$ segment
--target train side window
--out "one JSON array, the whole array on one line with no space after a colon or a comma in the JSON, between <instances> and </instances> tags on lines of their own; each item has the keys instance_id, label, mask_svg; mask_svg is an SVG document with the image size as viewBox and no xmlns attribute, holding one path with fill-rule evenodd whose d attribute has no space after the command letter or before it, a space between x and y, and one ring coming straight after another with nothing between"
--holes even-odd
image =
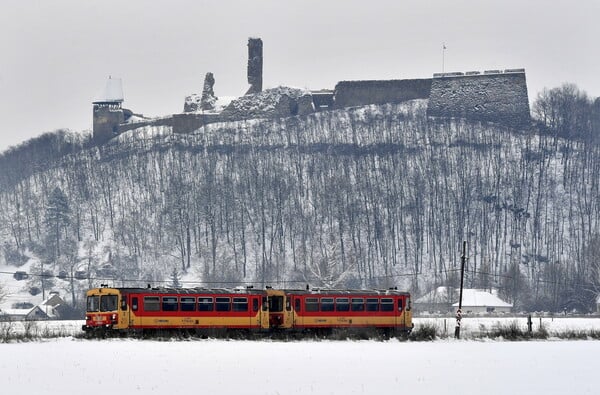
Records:
<instances>
[{"instance_id":1,"label":"train side window","mask_svg":"<svg viewBox=\"0 0 600 395\"><path fill-rule=\"evenodd\" d=\"M262 299L262 310L264 311L268 311L269 306L268 302L268 298L265 296L263 296Z\"/></svg>"},{"instance_id":2,"label":"train side window","mask_svg":"<svg viewBox=\"0 0 600 395\"><path fill-rule=\"evenodd\" d=\"M248 299L245 297L234 297L232 303L232 311L240 312L244 312L248 311Z\"/></svg>"},{"instance_id":3,"label":"train side window","mask_svg":"<svg viewBox=\"0 0 600 395\"><path fill-rule=\"evenodd\" d=\"M301 308L301 299L297 297L294 300L294 310L297 312L299 312Z\"/></svg>"},{"instance_id":4,"label":"train side window","mask_svg":"<svg viewBox=\"0 0 600 395\"><path fill-rule=\"evenodd\" d=\"M403 301L402 299L398 299L398 311L402 311L403 307Z\"/></svg>"},{"instance_id":5,"label":"train side window","mask_svg":"<svg viewBox=\"0 0 600 395\"><path fill-rule=\"evenodd\" d=\"M193 297L181 297L180 300L180 306L181 311L195 311L196 309L196 299Z\"/></svg>"},{"instance_id":6,"label":"train side window","mask_svg":"<svg viewBox=\"0 0 600 395\"><path fill-rule=\"evenodd\" d=\"M252 299L252 303L253 311L256 312L258 311L259 307L259 299L255 297L255 298Z\"/></svg>"},{"instance_id":7,"label":"train side window","mask_svg":"<svg viewBox=\"0 0 600 395\"><path fill-rule=\"evenodd\" d=\"M375 311L379 311L379 300L376 298L367 298L366 301L366 311L375 312Z\"/></svg>"},{"instance_id":8,"label":"train side window","mask_svg":"<svg viewBox=\"0 0 600 395\"><path fill-rule=\"evenodd\" d=\"M364 311L364 299L362 298L352 298L351 301L351 310L354 311Z\"/></svg>"},{"instance_id":9,"label":"train side window","mask_svg":"<svg viewBox=\"0 0 600 395\"><path fill-rule=\"evenodd\" d=\"M321 311L327 312L334 311L334 298L321 298Z\"/></svg>"},{"instance_id":10,"label":"train side window","mask_svg":"<svg viewBox=\"0 0 600 395\"><path fill-rule=\"evenodd\" d=\"M144 306L144 311L160 311L160 298L157 296L145 296L143 300Z\"/></svg>"},{"instance_id":11,"label":"train side window","mask_svg":"<svg viewBox=\"0 0 600 395\"><path fill-rule=\"evenodd\" d=\"M349 300L348 298L336 298L336 311L340 311L345 312L349 311L350 307Z\"/></svg>"},{"instance_id":12,"label":"train side window","mask_svg":"<svg viewBox=\"0 0 600 395\"><path fill-rule=\"evenodd\" d=\"M231 307L230 302L230 298L228 297L216 297L215 299L216 311L224 312L229 311L230 311Z\"/></svg>"},{"instance_id":13,"label":"train side window","mask_svg":"<svg viewBox=\"0 0 600 395\"><path fill-rule=\"evenodd\" d=\"M306 298L305 301L305 311L308 312L315 312L319 311L319 307L318 298Z\"/></svg>"},{"instance_id":14,"label":"train side window","mask_svg":"<svg viewBox=\"0 0 600 395\"><path fill-rule=\"evenodd\" d=\"M381 311L394 311L394 299L390 298L382 298L381 301Z\"/></svg>"},{"instance_id":15,"label":"train side window","mask_svg":"<svg viewBox=\"0 0 600 395\"><path fill-rule=\"evenodd\" d=\"M168 296L166 297L162 297L162 310L165 311L177 311L178 309L178 301L177 297L173 296Z\"/></svg>"},{"instance_id":16,"label":"train side window","mask_svg":"<svg viewBox=\"0 0 600 395\"><path fill-rule=\"evenodd\" d=\"M285 299L285 307L286 311L291 311L291 301L289 297L288 297L286 298Z\"/></svg>"},{"instance_id":17,"label":"train side window","mask_svg":"<svg viewBox=\"0 0 600 395\"><path fill-rule=\"evenodd\" d=\"M213 311L213 298L211 297L199 297L198 300L198 310L201 311Z\"/></svg>"},{"instance_id":18,"label":"train side window","mask_svg":"<svg viewBox=\"0 0 600 395\"><path fill-rule=\"evenodd\" d=\"M133 297L132 300L132 309L133 311L137 311L138 309L138 297Z\"/></svg>"}]
</instances>

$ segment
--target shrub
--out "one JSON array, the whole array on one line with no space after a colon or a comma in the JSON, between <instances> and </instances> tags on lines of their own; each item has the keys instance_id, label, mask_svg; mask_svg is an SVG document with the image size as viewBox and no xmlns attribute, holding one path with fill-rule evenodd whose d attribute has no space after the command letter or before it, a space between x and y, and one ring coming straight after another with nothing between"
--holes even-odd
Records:
<instances>
[{"instance_id":1,"label":"shrub","mask_svg":"<svg viewBox=\"0 0 600 395\"><path fill-rule=\"evenodd\" d=\"M425 322L416 326L412 331L409 337L410 340L419 341L431 341L436 339L439 335L437 326L433 323L429 322Z\"/></svg>"}]
</instances>

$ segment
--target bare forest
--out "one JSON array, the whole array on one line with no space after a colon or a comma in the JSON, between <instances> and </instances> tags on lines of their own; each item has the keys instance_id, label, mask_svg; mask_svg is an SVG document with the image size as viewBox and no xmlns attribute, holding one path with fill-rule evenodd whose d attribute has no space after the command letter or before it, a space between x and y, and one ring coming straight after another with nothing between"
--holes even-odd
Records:
<instances>
[{"instance_id":1,"label":"bare forest","mask_svg":"<svg viewBox=\"0 0 600 395\"><path fill-rule=\"evenodd\" d=\"M251 120L210 125L192 134L173 134L168 127L147 127L130 131L97 148L80 134L61 131L4 153L0 158L0 238L3 260L17 269L30 259L37 259L40 276L31 276L30 285L50 289L53 275L68 277L73 304L81 303L81 289L105 282L124 286L167 285L202 286L272 285L286 288L313 286L362 288L399 286L418 296L438 285L457 285L463 239L468 243L466 283L469 287L496 289L519 310L590 310L600 288L600 130L596 119L598 106L575 87L565 86L540 93L532 109L536 120L527 131L455 119L431 119L425 115L427 100L354 108L274 120ZM579 98L577 116L558 99L563 95Z\"/></svg>"}]
</instances>

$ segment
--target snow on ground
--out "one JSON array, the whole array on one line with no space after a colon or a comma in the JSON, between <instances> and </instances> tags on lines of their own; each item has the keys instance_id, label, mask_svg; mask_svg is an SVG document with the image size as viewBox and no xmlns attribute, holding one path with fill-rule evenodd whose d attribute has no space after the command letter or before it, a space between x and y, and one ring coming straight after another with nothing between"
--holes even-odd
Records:
<instances>
[{"instance_id":1,"label":"snow on ground","mask_svg":"<svg viewBox=\"0 0 600 395\"><path fill-rule=\"evenodd\" d=\"M554 333L569 331L600 331L600 316L582 317L545 317L541 317L532 317L533 331L539 330L541 323L551 337ZM488 332L498 326L507 326L516 321L522 330L527 330L527 317L463 317L461 325L461 337L466 338L475 337ZM68 336L82 333L81 328L85 322L81 320L35 321L29 328L30 333L63 335ZM430 324L437 326L439 334L453 336L456 322L454 318L446 317L434 318L412 318L417 329L419 325ZM25 322L11 322L13 333L25 333ZM0 321L0 331L4 325L10 324Z\"/></svg>"},{"instance_id":2,"label":"snow on ground","mask_svg":"<svg viewBox=\"0 0 600 395\"><path fill-rule=\"evenodd\" d=\"M3 392L14 395L25 394L144 394L180 394L191 393L214 394L397 394L401 393L428 394L503 394L598 394L596 358L600 353L600 341L538 341L522 342L471 341L403 342L392 340L386 342L368 341L307 341L291 342L200 340L196 341L78 340L64 338L41 342L0 344L0 368Z\"/></svg>"},{"instance_id":3,"label":"snow on ground","mask_svg":"<svg viewBox=\"0 0 600 395\"><path fill-rule=\"evenodd\" d=\"M556 333L568 331L600 331L600 316L580 317L558 316L541 316L532 315L532 331L538 331L541 325L551 336ZM514 321L524 332L527 328L527 317L482 317L463 317L461 323L461 335L468 337L481 335L487 333L497 327L511 325ZM435 325L438 329L438 333L453 336L456 323L456 319L449 317L440 317L432 318L421 317L412 319L416 326L427 324Z\"/></svg>"}]
</instances>

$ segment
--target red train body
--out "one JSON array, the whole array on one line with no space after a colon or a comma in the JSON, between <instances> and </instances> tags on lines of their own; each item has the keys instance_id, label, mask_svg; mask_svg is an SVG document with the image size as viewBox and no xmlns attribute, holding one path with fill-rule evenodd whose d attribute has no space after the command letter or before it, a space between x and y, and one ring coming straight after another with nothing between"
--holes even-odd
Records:
<instances>
[{"instance_id":1,"label":"red train body","mask_svg":"<svg viewBox=\"0 0 600 395\"><path fill-rule=\"evenodd\" d=\"M410 293L392 290L277 290L269 288L264 290L245 289L161 288L112 288L104 287L92 289L87 292L87 303L86 322L82 329L87 332L140 332L154 330L193 330L199 333L236 330L270 333L274 331L284 332L329 331L340 329L363 331L381 331L392 334L406 335L413 329Z\"/></svg>"}]
</instances>

